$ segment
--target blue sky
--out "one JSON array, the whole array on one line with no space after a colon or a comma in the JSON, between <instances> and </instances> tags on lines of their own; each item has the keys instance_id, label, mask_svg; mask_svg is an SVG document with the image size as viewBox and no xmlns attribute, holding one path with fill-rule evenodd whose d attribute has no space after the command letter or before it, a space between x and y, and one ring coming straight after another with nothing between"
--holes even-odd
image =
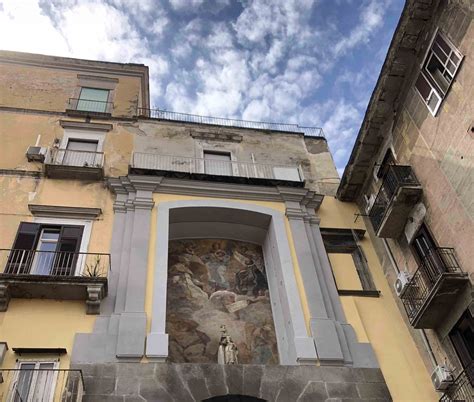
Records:
<instances>
[{"instance_id":1,"label":"blue sky","mask_svg":"<svg viewBox=\"0 0 474 402\"><path fill-rule=\"evenodd\" d=\"M266 0L261 1L207 0L0 0L0 49L111 61L144 63L150 67L152 105L163 109L222 117L294 123L309 126L322 126L328 139L338 170L341 174L348 158L404 3L400 0Z\"/></svg>"}]
</instances>

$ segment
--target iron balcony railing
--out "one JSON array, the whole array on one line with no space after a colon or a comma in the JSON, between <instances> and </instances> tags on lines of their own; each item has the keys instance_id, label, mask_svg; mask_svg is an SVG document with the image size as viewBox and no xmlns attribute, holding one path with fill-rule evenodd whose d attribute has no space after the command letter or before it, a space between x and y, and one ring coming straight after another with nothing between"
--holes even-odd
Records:
<instances>
[{"instance_id":1,"label":"iron balcony railing","mask_svg":"<svg viewBox=\"0 0 474 402\"><path fill-rule=\"evenodd\" d=\"M385 215L391 203L393 198L397 193L399 188L405 186L418 186L420 185L412 170L411 166L397 165L388 165L383 177L383 181L373 205L369 213L369 217L374 228L375 232L377 232L381 225Z\"/></svg>"},{"instance_id":2,"label":"iron balcony railing","mask_svg":"<svg viewBox=\"0 0 474 402\"><path fill-rule=\"evenodd\" d=\"M0 369L0 374L2 381L0 381L0 400L9 402L38 401L71 402L81 402L84 394L84 382L81 370L54 369L35 369L21 368L19 369ZM30 364L24 362L22 366L35 366L34 361Z\"/></svg>"},{"instance_id":3,"label":"iron balcony railing","mask_svg":"<svg viewBox=\"0 0 474 402\"><path fill-rule=\"evenodd\" d=\"M110 258L110 254L100 253L67 252L63 251L47 251L12 249L0 249L0 266L4 268L3 274L16 275L37 275L57 277L70 277L74 276L97 277L107 277L108 273L111 268Z\"/></svg>"},{"instance_id":4,"label":"iron balcony railing","mask_svg":"<svg viewBox=\"0 0 474 402\"><path fill-rule=\"evenodd\" d=\"M441 398L439 402L455 402L459 401L474 402L474 361L472 361L457 377L454 381L445 392Z\"/></svg>"},{"instance_id":5,"label":"iron balcony railing","mask_svg":"<svg viewBox=\"0 0 474 402\"><path fill-rule=\"evenodd\" d=\"M253 121L225 118L205 116L183 113L169 111L157 109L139 108L137 110L137 117L147 118L198 124L221 126L252 129L274 131L296 133L304 134L305 136L314 137L325 137L322 128L316 127L307 127L296 124L265 122Z\"/></svg>"},{"instance_id":6,"label":"iron balcony railing","mask_svg":"<svg viewBox=\"0 0 474 402\"><path fill-rule=\"evenodd\" d=\"M303 182L304 178L302 170L299 165L288 166L280 165L261 164L252 162L231 161L179 156L153 154L149 153L133 152L131 163L131 168L161 171L166 171L179 172L191 174L204 174L220 176L230 176L257 179L280 180L288 181Z\"/></svg>"},{"instance_id":7,"label":"iron balcony railing","mask_svg":"<svg viewBox=\"0 0 474 402\"><path fill-rule=\"evenodd\" d=\"M434 287L440 278L444 275L456 273L455 274L462 273L453 248L436 248L430 250L423 259L417 270L416 270L405 291L401 296L401 298L410 321L412 323L424 305Z\"/></svg>"},{"instance_id":8,"label":"iron balcony railing","mask_svg":"<svg viewBox=\"0 0 474 402\"><path fill-rule=\"evenodd\" d=\"M67 106L67 110L70 110L79 112L103 114L110 114L113 109L113 103L109 102L94 100L74 98L69 98Z\"/></svg>"},{"instance_id":9,"label":"iron balcony railing","mask_svg":"<svg viewBox=\"0 0 474 402\"><path fill-rule=\"evenodd\" d=\"M105 159L105 156L103 152L84 151L64 149L51 148L45 162L47 164L73 167L96 168L103 168Z\"/></svg>"}]
</instances>

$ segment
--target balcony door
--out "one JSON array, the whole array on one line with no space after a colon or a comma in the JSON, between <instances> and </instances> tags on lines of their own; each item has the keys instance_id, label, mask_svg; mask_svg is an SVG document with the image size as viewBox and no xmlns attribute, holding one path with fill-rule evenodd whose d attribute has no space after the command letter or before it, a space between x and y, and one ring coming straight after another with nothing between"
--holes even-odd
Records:
<instances>
[{"instance_id":1,"label":"balcony door","mask_svg":"<svg viewBox=\"0 0 474 402\"><path fill-rule=\"evenodd\" d=\"M29 361L27 362L19 362L18 365L19 370L17 373L11 386L10 395L8 401L11 402L21 402L52 401L54 396L54 391L57 375L57 371L54 371L57 363L51 362L39 362Z\"/></svg>"},{"instance_id":2,"label":"balcony door","mask_svg":"<svg viewBox=\"0 0 474 402\"><path fill-rule=\"evenodd\" d=\"M472 386L474 386L474 319L468 309L461 317L461 318L452 330L449 335L461 363Z\"/></svg>"},{"instance_id":3,"label":"balcony door","mask_svg":"<svg viewBox=\"0 0 474 402\"><path fill-rule=\"evenodd\" d=\"M94 167L101 161L95 160L100 157L97 153L98 149L98 140L87 140L70 138L68 140L63 161L63 165L83 167Z\"/></svg>"},{"instance_id":4,"label":"balcony door","mask_svg":"<svg viewBox=\"0 0 474 402\"><path fill-rule=\"evenodd\" d=\"M419 264L424 268L423 273L426 278L432 283L436 282L437 279L441 273L445 272L444 264L443 263L437 252L437 246L426 225L422 224L412 243L412 249Z\"/></svg>"},{"instance_id":5,"label":"balcony door","mask_svg":"<svg viewBox=\"0 0 474 402\"><path fill-rule=\"evenodd\" d=\"M226 152L204 151L205 172L206 174L222 176L232 176L232 171L231 154Z\"/></svg>"}]
</instances>

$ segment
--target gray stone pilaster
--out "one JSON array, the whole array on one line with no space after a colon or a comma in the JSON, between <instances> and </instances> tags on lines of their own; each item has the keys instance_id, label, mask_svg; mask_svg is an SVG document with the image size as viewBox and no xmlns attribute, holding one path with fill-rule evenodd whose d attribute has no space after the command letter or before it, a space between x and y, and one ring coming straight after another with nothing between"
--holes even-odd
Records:
<instances>
[{"instance_id":1,"label":"gray stone pilaster","mask_svg":"<svg viewBox=\"0 0 474 402\"><path fill-rule=\"evenodd\" d=\"M116 353L117 357L140 358L145 354L146 324L145 303L145 294L151 218L151 211L154 205L152 192L154 187L146 183L135 183L136 194L133 202L134 212L133 224L131 230L130 255L128 261L125 298L125 307L120 317L118 331L117 346Z\"/></svg>"},{"instance_id":2,"label":"gray stone pilaster","mask_svg":"<svg viewBox=\"0 0 474 402\"><path fill-rule=\"evenodd\" d=\"M113 269L109 272L108 295L102 302L101 311L102 315L109 315L113 313L115 305L118 284L120 272L120 263L125 229L126 213L126 208L125 203L127 199L127 193L119 193L114 204L114 219L111 246L111 265Z\"/></svg>"},{"instance_id":3,"label":"gray stone pilaster","mask_svg":"<svg viewBox=\"0 0 474 402\"><path fill-rule=\"evenodd\" d=\"M292 233L298 261L310 313L310 323L311 331L320 363L336 364L344 361L344 356L337 332L335 323L333 318L328 315L327 302L324 298L323 288L325 284L318 275L317 270L317 266L319 262L315 260L306 228L305 219L306 213L298 203L287 202L286 216L288 217Z\"/></svg>"}]
</instances>

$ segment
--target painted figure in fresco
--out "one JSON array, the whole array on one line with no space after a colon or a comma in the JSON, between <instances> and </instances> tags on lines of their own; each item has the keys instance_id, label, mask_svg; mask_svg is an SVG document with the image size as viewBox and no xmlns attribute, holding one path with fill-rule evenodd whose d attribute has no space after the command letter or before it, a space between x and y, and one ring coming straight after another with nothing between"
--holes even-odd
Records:
<instances>
[{"instance_id":1,"label":"painted figure in fresco","mask_svg":"<svg viewBox=\"0 0 474 402\"><path fill-rule=\"evenodd\" d=\"M225 325L221 325L221 336L219 344L218 353L218 364L238 364L238 350L230 335L228 335Z\"/></svg>"},{"instance_id":2,"label":"painted figure in fresco","mask_svg":"<svg viewBox=\"0 0 474 402\"><path fill-rule=\"evenodd\" d=\"M252 259L248 258L245 261L245 268L237 272L235 275L236 290L241 294L245 294L249 296L255 296L259 295L260 291L268 288L267 282L265 277L263 273L259 270Z\"/></svg>"}]
</instances>

